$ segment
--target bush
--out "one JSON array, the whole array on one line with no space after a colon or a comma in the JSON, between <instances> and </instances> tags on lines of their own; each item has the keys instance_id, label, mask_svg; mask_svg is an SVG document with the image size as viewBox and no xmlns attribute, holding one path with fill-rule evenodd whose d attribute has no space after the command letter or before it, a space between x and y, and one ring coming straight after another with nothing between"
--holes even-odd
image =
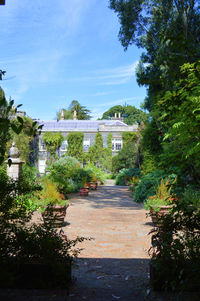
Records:
<instances>
[{"instance_id":1,"label":"bush","mask_svg":"<svg viewBox=\"0 0 200 301\"><path fill-rule=\"evenodd\" d=\"M78 190L78 186L80 169L80 164L77 159L74 158L69 156L64 156L58 160L53 163L49 168L49 177L53 182L57 183L58 190L66 196L67 196L67 194Z\"/></svg>"},{"instance_id":2,"label":"bush","mask_svg":"<svg viewBox=\"0 0 200 301\"><path fill-rule=\"evenodd\" d=\"M166 179L167 180L161 179L161 180L160 184L157 186L156 190L155 195L151 196L144 202L144 206L146 210L150 210L151 207L153 207L154 211L157 212L160 210L160 206L170 205L175 203L178 200L176 196L174 196L171 194L172 186L176 181L176 177L173 183L171 183L170 178Z\"/></svg>"},{"instance_id":3,"label":"bush","mask_svg":"<svg viewBox=\"0 0 200 301\"><path fill-rule=\"evenodd\" d=\"M119 173L116 178L115 184L118 185L122 185L120 186L131 184L133 176L134 177L138 177L140 174L140 169L136 168L132 168L126 169L125 168L121 170L120 169Z\"/></svg>"},{"instance_id":4,"label":"bush","mask_svg":"<svg viewBox=\"0 0 200 301\"><path fill-rule=\"evenodd\" d=\"M95 166L92 164L88 164L85 168L85 170L91 173L92 179L92 180L96 182L96 181L100 181L102 185L103 184L104 184L106 177L106 176L103 171L99 168Z\"/></svg>"},{"instance_id":5,"label":"bush","mask_svg":"<svg viewBox=\"0 0 200 301\"><path fill-rule=\"evenodd\" d=\"M181 291L185 290L196 291L200 289L200 212L199 208L195 208L193 207L178 201L172 212L161 218L162 226L162 232L158 226L152 230L152 246L150 250L152 255L151 264L151 283L154 289L163 290L176 290Z\"/></svg>"},{"instance_id":6,"label":"bush","mask_svg":"<svg viewBox=\"0 0 200 301\"><path fill-rule=\"evenodd\" d=\"M162 170L157 170L155 171L150 173L140 178L140 179L137 186L136 185L134 196L134 201L139 202L143 202L149 198L149 196L153 196L156 192L156 190L162 178L164 179L169 178L170 178L170 183L172 183L175 179L178 176L175 174L167 174Z\"/></svg>"},{"instance_id":7,"label":"bush","mask_svg":"<svg viewBox=\"0 0 200 301\"><path fill-rule=\"evenodd\" d=\"M136 143L127 143L129 144L125 144L118 154L112 158L112 171L114 174L118 173L121 169L125 168L127 169L133 167L136 163L137 158L137 154L138 152Z\"/></svg>"},{"instance_id":8,"label":"bush","mask_svg":"<svg viewBox=\"0 0 200 301\"><path fill-rule=\"evenodd\" d=\"M0 282L3 287L32 288L69 287L69 283L71 279L71 264L74 258L80 253L81 249L75 248L76 244L82 242L86 238L78 237L73 240L69 240L62 230L59 232L52 228L51 224L45 223L39 225L33 224L31 226L25 224L24 220L21 220L21 223L17 223L11 220L6 220L2 219L0 225L0 264L1 268L5 268L5 273L1 273L0 278ZM44 277L42 278L40 274L36 274L36 268L42 266L40 271ZM31 266L34 271L30 271ZM29 273L27 270L29 266Z\"/></svg>"}]
</instances>

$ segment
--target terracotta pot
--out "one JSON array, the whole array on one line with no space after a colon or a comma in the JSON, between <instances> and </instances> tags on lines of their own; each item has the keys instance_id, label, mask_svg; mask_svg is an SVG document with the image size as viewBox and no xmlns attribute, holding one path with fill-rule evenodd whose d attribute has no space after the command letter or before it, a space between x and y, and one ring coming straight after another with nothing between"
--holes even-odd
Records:
<instances>
[{"instance_id":1,"label":"terracotta pot","mask_svg":"<svg viewBox=\"0 0 200 301\"><path fill-rule=\"evenodd\" d=\"M65 206L59 205L53 205L55 206L50 206L46 207L45 211L42 214L42 215L44 222L51 222L54 227L61 227L63 225L66 214L66 211L69 206L70 205L63 205Z\"/></svg>"},{"instance_id":2,"label":"terracotta pot","mask_svg":"<svg viewBox=\"0 0 200 301\"><path fill-rule=\"evenodd\" d=\"M85 187L81 187L79 191L80 192L80 196L88 196L89 190L89 188Z\"/></svg>"},{"instance_id":3,"label":"terracotta pot","mask_svg":"<svg viewBox=\"0 0 200 301\"><path fill-rule=\"evenodd\" d=\"M154 226L160 226L160 223L159 225L158 220L159 218L168 214L170 209L174 206L172 205L164 205L159 207L159 211L157 213L151 205L150 209L150 213Z\"/></svg>"}]
</instances>

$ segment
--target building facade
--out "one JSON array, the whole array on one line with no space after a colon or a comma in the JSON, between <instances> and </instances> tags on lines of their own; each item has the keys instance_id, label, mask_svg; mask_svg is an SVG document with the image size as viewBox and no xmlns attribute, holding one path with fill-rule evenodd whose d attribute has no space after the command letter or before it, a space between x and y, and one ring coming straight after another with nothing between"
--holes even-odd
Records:
<instances>
[{"instance_id":1,"label":"building facade","mask_svg":"<svg viewBox=\"0 0 200 301\"><path fill-rule=\"evenodd\" d=\"M59 132L64 136L64 140L58 152L60 156L64 155L67 151L67 135L71 132L80 132L84 133L83 148L85 152L89 152L89 147L94 145L96 133L99 132L102 134L103 140L103 146L107 148L107 138L109 133L113 134L112 135L112 152L114 156L123 146L122 135L123 132L137 132L138 128L137 124L130 126L124 123L121 119L113 118L113 120L96 120L98 121L90 120L63 120L55 121L57 120L46 121L38 120L38 125L43 125L42 131L39 137L39 147L38 162L38 166L40 173L44 173L47 159L47 154L44 141L43 140L43 136L45 132Z\"/></svg>"}]
</instances>

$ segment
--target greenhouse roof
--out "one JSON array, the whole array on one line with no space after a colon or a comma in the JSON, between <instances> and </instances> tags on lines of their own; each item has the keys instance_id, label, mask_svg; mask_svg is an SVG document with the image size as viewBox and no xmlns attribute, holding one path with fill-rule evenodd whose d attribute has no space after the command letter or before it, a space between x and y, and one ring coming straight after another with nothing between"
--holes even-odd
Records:
<instances>
[{"instance_id":1,"label":"greenhouse roof","mask_svg":"<svg viewBox=\"0 0 200 301\"><path fill-rule=\"evenodd\" d=\"M99 130L99 126L100 124L104 124L106 126L115 126L119 127L123 126L127 127L127 124L119 120L96 120L98 121L90 120L58 120L60 121L53 120L47 121L37 120L38 124L39 125L43 125L42 131L76 131L80 130L81 131L88 130L97 131Z\"/></svg>"}]
</instances>

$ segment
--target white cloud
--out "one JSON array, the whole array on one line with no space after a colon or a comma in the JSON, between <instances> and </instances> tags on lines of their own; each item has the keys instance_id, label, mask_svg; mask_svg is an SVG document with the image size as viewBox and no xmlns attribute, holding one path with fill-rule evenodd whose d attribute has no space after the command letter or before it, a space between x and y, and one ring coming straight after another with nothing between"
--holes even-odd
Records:
<instances>
[{"instance_id":1,"label":"white cloud","mask_svg":"<svg viewBox=\"0 0 200 301\"><path fill-rule=\"evenodd\" d=\"M115 100L103 103L96 104L94 105L95 109L97 107L104 107L118 105L124 104L128 101L141 100L143 100L143 97L137 96L139 97L128 97Z\"/></svg>"},{"instance_id":2,"label":"white cloud","mask_svg":"<svg viewBox=\"0 0 200 301\"><path fill-rule=\"evenodd\" d=\"M117 67L118 68L103 69L92 71L90 76L86 76L77 78L73 78L72 81L95 81L99 85L112 85L123 84L127 82L133 77L135 76L135 72L138 65L138 61L135 62L129 65Z\"/></svg>"}]
</instances>

